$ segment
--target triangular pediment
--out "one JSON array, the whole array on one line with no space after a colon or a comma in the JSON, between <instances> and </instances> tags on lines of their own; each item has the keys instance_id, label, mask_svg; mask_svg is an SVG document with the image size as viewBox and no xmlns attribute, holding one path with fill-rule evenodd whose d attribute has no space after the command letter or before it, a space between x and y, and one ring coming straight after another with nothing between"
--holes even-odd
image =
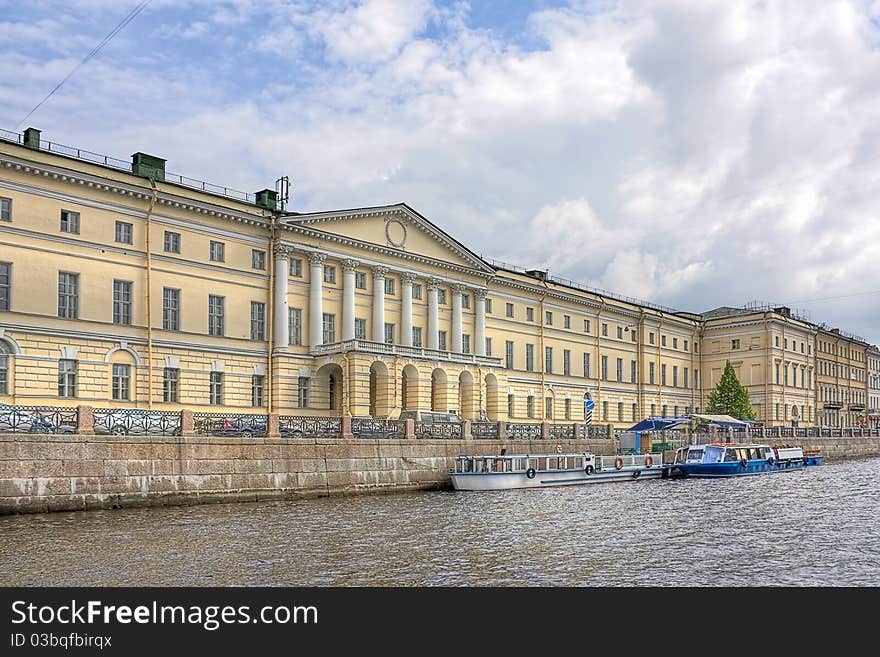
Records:
<instances>
[{"instance_id":1,"label":"triangular pediment","mask_svg":"<svg viewBox=\"0 0 880 657\"><path fill-rule=\"evenodd\" d=\"M397 204L388 206L295 215L284 217L281 222L289 226L309 229L317 234L325 234L344 238L353 242L379 246L394 251L398 251L489 273L494 272L482 259L406 204Z\"/></svg>"}]
</instances>

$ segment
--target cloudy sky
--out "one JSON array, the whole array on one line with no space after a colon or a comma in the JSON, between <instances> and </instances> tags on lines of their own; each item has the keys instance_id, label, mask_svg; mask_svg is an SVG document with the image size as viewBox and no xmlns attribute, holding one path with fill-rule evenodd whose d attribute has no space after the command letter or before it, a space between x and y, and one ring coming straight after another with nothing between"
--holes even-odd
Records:
<instances>
[{"instance_id":1,"label":"cloudy sky","mask_svg":"<svg viewBox=\"0 0 880 657\"><path fill-rule=\"evenodd\" d=\"M24 116L139 4L139 0L0 0L0 128L18 131L32 124L49 139L126 159L139 149L168 159L168 170L249 191L270 187L281 174L293 179L293 211L311 211L407 202L478 253L650 301L692 311L759 300L805 309L812 318L880 342L880 0L592 0L588 1L442 0L154 0L23 124Z\"/></svg>"}]
</instances>

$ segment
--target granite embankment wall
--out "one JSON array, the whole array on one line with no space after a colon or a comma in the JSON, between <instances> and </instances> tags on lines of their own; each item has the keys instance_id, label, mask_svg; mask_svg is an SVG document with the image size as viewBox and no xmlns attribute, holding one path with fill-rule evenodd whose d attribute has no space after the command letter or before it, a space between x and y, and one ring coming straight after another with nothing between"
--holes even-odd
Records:
<instances>
[{"instance_id":1,"label":"granite embankment wall","mask_svg":"<svg viewBox=\"0 0 880 657\"><path fill-rule=\"evenodd\" d=\"M383 440L143 436L113 436L0 434L0 514L265 500L451 487L448 471L459 453L498 453L503 446L510 453L554 452L556 440ZM565 451L591 451L602 454L615 453L616 439L565 440Z\"/></svg>"}]
</instances>

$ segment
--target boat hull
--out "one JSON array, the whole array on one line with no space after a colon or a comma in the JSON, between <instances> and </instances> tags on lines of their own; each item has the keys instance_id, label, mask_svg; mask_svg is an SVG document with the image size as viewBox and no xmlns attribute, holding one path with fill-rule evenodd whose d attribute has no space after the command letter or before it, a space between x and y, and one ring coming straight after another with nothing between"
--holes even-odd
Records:
<instances>
[{"instance_id":1,"label":"boat hull","mask_svg":"<svg viewBox=\"0 0 880 657\"><path fill-rule=\"evenodd\" d=\"M741 476L748 476L802 470L809 466L821 465L822 461L822 456L810 456L802 459L795 459L770 463L763 460L753 460L744 465L738 462L706 463L677 463L663 466L667 472L666 476L674 478L684 477L703 478L721 478Z\"/></svg>"},{"instance_id":2,"label":"boat hull","mask_svg":"<svg viewBox=\"0 0 880 657\"><path fill-rule=\"evenodd\" d=\"M583 470L554 470L536 471L534 478L530 478L523 472L483 472L475 473L465 472L449 473L455 490L472 491L501 490L566 486L615 482L637 481L643 479L655 479L663 476L663 468L658 466L652 467L625 467L621 469L602 469L587 475Z\"/></svg>"}]
</instances>

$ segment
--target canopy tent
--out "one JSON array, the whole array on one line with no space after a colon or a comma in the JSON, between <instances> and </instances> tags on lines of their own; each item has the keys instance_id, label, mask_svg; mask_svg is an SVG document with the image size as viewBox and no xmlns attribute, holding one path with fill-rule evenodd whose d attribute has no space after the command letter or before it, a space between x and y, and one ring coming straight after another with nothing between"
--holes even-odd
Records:
<instances>
[{"instance_id":1,"label":"canopy tent","mask_svg":"<svg viewBox=\"0 0 880 657\"><path fill-rule=\"evenodd\" d=\"M691 422L691 417L674 417L670 418L660 417L649 417L639 422L628 429L628 431L649 431L654 430L659 431L673 428L679 425Z\"/></svg>"},{"instance_id":2,"label":"canopy tent","mask_svg":"<svg viewBox=\"0 0 880 657\"><path fill-rule=\"evenodd\" d=\"M712 414L692 414L692 418L703 420L706 420L709 424L725 428L748 428L751 424L747 421L739 420L728 415Z\"/></svg>"}]
</instances>

